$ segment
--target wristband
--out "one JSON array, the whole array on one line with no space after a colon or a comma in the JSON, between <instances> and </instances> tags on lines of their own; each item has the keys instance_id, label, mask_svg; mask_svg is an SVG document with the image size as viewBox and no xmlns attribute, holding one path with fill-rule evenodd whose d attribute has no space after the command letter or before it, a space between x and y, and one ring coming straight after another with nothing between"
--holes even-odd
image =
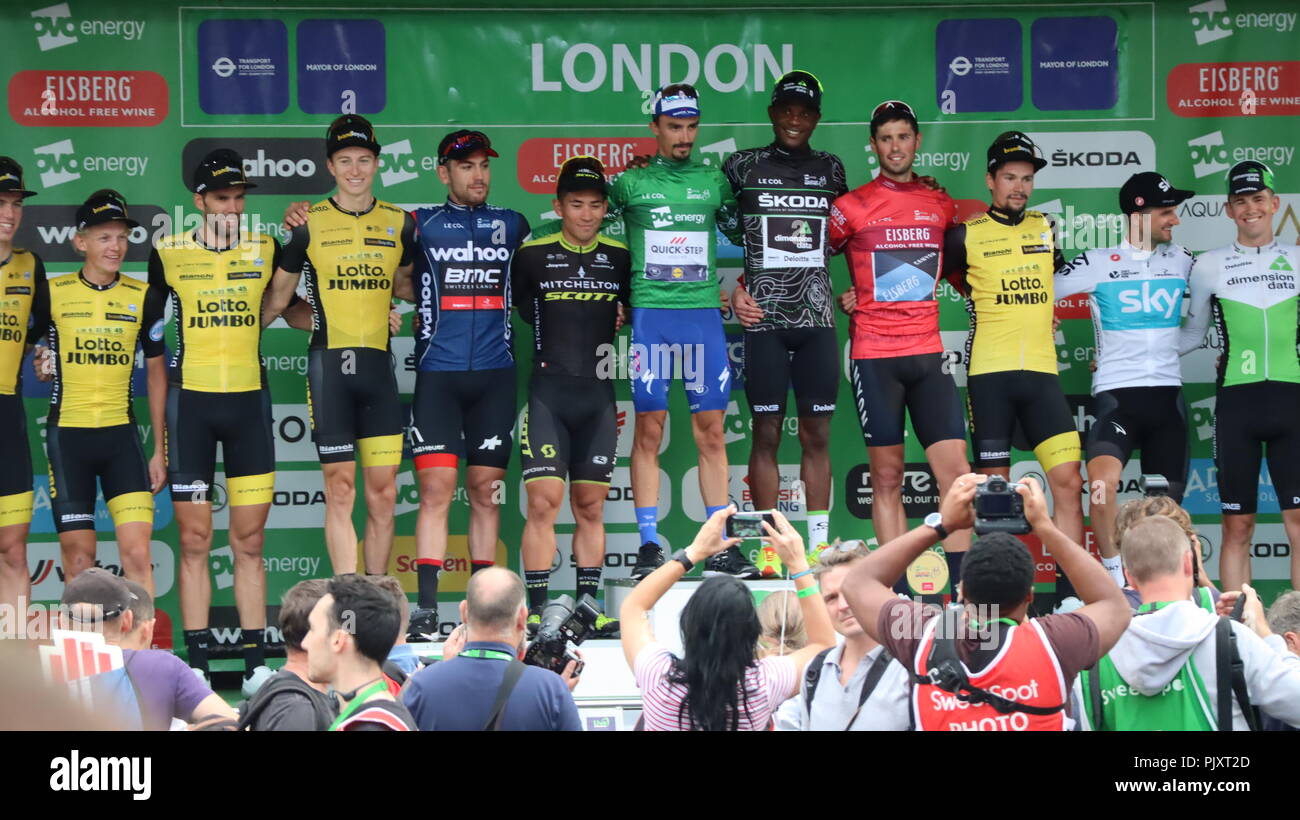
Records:
<instances>
[{"instance_id":1,"label":"wristband","mask_svg":"<svg viewBox=\"0 0 1300 820\"><path fill-rule=\"evenodd\" d=\"M685 572L689 572L694 568L694 563L689 559L686 548L683 548L676 551L670 559L678 562L683 566Z\"/></svg>"},{"instance_id":2,"label":"wristband","mask_svg":"<svg viewBox=\"0 0 1300 820\"><path fill-rule=\"evenodd\" d=\"M790 576L790 580L795 580L802 577L808 575L814 571L811 567L804 570L794 574Z\"/></svg>"},{"instance_id":3,"label":"wristband","mask_svg":"<svg viewBox=\"0 0 1300 820\"><path fill-rule=\"evenodd\" d=\"M813 585L797 591L797 598L801 599L815 595L819 595L820 591L819 584L813 584Z\"/></svg>"}]
</instances>

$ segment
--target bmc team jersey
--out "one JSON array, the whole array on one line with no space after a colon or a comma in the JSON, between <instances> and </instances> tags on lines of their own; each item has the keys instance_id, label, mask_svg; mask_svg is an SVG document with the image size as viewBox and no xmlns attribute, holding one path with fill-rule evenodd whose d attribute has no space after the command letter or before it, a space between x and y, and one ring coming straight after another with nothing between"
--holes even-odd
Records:
<instances>
[{"instance_id":1,"label":"bmc team jersey","mask_svg":"<svg viewBox=\"0 0 1300 820\"><path fill-rule=\"evenodd\" d=\"M1125 387L1180 386L1182 382L1177 346L1183 298L1193 256L1181 246L1170 243L1158 246L1154 251L1144 251L1124 241L1119 247L1083 252L1058 271L1053 281L1057 300L1079 293L1089 293L1097 351L1092 394Z\"/></svg>"},{"instance_id":2,"label":"bmc team jersey","mask_svg":"<svg viewBox=\"0 0 1300 820\"><path fill-rule=\"evenodd\" d=\"M968 375L1017 370L1029 370L1058 375L1058 362L1052 325L1054 300L1053 274L1065 264L1056 245L1051 222L1043 213L1027 210L1014 214L992 207L988 212L958 225L945 236L944 271L954 286L965 295L972 328L967 344Z\"/></svg>"},{"instance_id":3,"label":"bmc team jersey","mask_svg":"<svg viewBox=\"0 0 1300 820\"><path fill-rule=\"evenodd\" d=\"M828 268L828 219L832 201L848 192L842 160L830 153L808 150L793 152L775 143L766 147L742 150L732 154L722 168L736 196L744 225L745 288L765 313L761 322L747 330L757 331L834 326L833 299Z\"/></svg>"},{"instance_id":4,"label":"bmc team jersey","mask_svg":"<svg viewBox=\"0 0 1300 820\"><path fill-rule=\"evenodd\" d=\"M417 369L421 372L483 370L512 367L510 271L512 257L530 228L524 216L515 211L486 204L473 207L462 206L448 201L439 207L418 209L415 214L419 250L415 283L417 310L420 324L416 342Z\"/></svg>"},{"instance_id":5,"label":"bmc team jersey","mask_svg":"<svg viewBox=\"0 0 1300 820\"><path fill-rule=\"evenodd\" d=\"M107 285L92 284L80 272L55 277L39 283L32 312L37 339L48 330L50 347L55 355L55 370L48 421L51 426L97 428L131 424L134 420L131 402L136 347L142 345L147 358L163 355L163 303L144 282L119 274Z\"/></svg>"},{"instance_id":6,"label":"bmc team jersey","mask_svg":"<svg viewBox=\"0 0 1300 820\"><path fill-rule=\"evenodd\" d=\"M170 373L172 383L186 390L227 393L257 390L265 385L260 353L262 297L281 259L279 241L262 233L242 236L237 244L227 249L208 248L192 231L161 238L151 253L148 267L150 284L164 300L169 294L178 338Z\"/></svg>"},{"instance_id":7,"label":"bmc team jersey","mask_svg":"<svg viewBox=\"0 0 1300 820\"><path fill-rule=\"evenodd\" d=\"M837 199L831 207L829 237L831 249L845 251L857 298L851 321L852 359L868 359L942 352L936 296L946 230L954 224L956 209L951 198L918 182L900 183L881 176Z\"/></svg>"},{"instance_id":8,"label":"bmc team jersey","mask_svg":"<svg viewBox=\"0 0 1300 820\"><path fill-rule=\"evenodd\" d=\"M414 246L414 221L408 213L386 202L375 200L366 212L343 211L331 197L310 207L306 224L293 229L284 251L280 267L290 273L305 273L307 296L313 310L313 331L308 349L370 348L387 352L389 344L389 319L395 270L411 262Z\"/></svg>"},{"instance_id":9,"label":"bmc team jersey","mask_svg":"<svg viewBox=\"0 0 1300 820\"><path fill-rule=\"evenodd\" d=\"M20 378L20 369L27 343L35 341L35 337L30 339L28 326L38 282L46 280L43 262L35 253L15 248L9 257L0 263L0 395L17 395ZM44 332L44 327L32 330Z\"/></svg>"},{"instance_id":10,"label":"bmc team jersey","mask_svg":"<svg viewBox=\"0 0 1300 820\"><path fill-rule=\"evenodd\" d=\"M1192 268L1188 317L1179 339L1179 352L1187 353L1201 345L1212 312L1222 341L1222 354L1219 361L1218 384L1223 387L1266 381L1300 383L1300 360L1297 356L1297 337L1300 249L1274 242L1262 247L1244 247L1237 244L1205 252L1197 257Z\"/></svg>"},{"instance_id":11,"label":"bmc team jersey","mask_svg":"<svg viewBox=\"0 0 1300 820\"><path fill-rule=\"evenodd\" d=\"M623 218L632 262L632 305L639 308L719 308L719 281L716 274L716 229L739 241L737 206L731 186L719 168L690 160L672 160L656 155L647 167L628 169L614 182L609 191L610 219Z\"/></svg>"},{"instance_id":12,"label":"bmc team jersey","mask_svg":"<svg viewBox=\"0 0 1300 820\"><path fill-rule=\"evenodd\" d=\"M1030 618L1023 623L1003 628L1003 645L992 661L981 670L973 671L962 664L971 685L1028 706L1050 708L1066 703L1070 697L1059 661L1042 628ZM1046 715L1037 715L1016 711L1004 714L987 703L975 704L959 700L956 695L928 682L912 686L912 705L917 731L1069 731L1075 722L1062 710ZM926 626L916 652L914 673L922 678L927 678L929 658L933 650L935 629L943 617L934 617Z\"/></svg>"}]
</instances>

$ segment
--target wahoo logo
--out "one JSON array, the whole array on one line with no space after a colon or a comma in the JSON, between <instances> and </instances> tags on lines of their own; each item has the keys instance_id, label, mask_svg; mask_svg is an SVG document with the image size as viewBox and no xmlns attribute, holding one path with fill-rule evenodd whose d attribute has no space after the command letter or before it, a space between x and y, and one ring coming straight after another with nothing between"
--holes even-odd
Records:
<instances>
[{"instance_id":1,"label":"wahoo logo","mask_svg":"<svg viewBox=\"0 0 1300 820\"><path fill-rule=\"evenodd\" d=\"M76 35L76 23L72 18L69 6L67 2L32 11L30 15L34 20L34 27L39 48L43 52L78 42Z\"/></svg>"},{"instance_id":2,"label":"wahoo logo","mask_svg":"<svg viewBox=\"0 0 1300 820\"><path fill-rule=\"evenodd\" d=\"M1188 7L1191 17L1194 34L1198 47L1230 36L1234 33L1225 0L1208 0Z\"/></svg>"},{"instance_id":3,"label":"wahoo logo","mask_svg":"<svg viewBox=\"0 0 1300 820\"><path fill-rule=\"evenodd\" d=\"M1217 131L1188 141L1195 177L1200 178L1229 170L1229 153L1224 141L1222 131Z\"/></svg>"},{"instance_id":4,"label":"wahoo logo","mask_svg":"<svg viewBox=\"0 0 1300 820\"><path fill-rule=\"evenodd\" d=\"M511 252L505 247L484 247L476 246L472 241L468 241L462 246L444 246L429 248L428 253L431 259L435 261L508 261Z\"/></svg>"},{"instance_id":5,"label":"wahoo logo","mask_svg":"<svg viewBox=\"0 0 1300 820\"><path fill-rule=\"evenodd\" d=\"M380 173L383 186L388 187L418 178L417 160L412 151L410 138L384 146L380 154Z\"/></svg>"},{"instance_id":6,"label":"wahoo logo","mask_svg":"<svg viewBox=\"0 0 1300 820\"><path fill-rule=\"evenodd\" d=\"M80 179L79 164L73 153L75 149L71 139L65 139L57 142L35 148L33 152L36 156L37 169L41 172L42 187L48 188Z\"/></svg>"}]
</instances>

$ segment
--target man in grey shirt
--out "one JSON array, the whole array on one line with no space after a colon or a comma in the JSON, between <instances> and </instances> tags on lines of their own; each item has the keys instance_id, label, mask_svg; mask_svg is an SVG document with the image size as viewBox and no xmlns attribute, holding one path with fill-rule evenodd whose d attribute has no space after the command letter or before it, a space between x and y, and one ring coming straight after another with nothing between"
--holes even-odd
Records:
<instances>
[{"instance_id":1,"label":"man in grey shirt","mask_svg":"<svg viewBox=\"0 0 1300 820\"><path fill-rule=\"evenodd\" d=\"M255 731L326 731L337 713L337 706L333 698L326 695L326 685L311 682L307 674L307 654L301 643L309 630L308 617L316 604L328 591L328 579L309 579L298 583L284 594L279 615L279 624L285 642L286 662L278 672L267 680L252 698L241 707L240 727Z\"/></svg>"},{"instance_id":2,"label":"man in grey shirt","mask_svg":"<svg viewBox=\"0 0 1300 820\"><path fill-rule=\"evenodd\" d=\"M823 551L814 570L834 628L843 640L810 662L797 696L787 701L777 713L777 730L810 731L905 731L910 728L909 701L910 687L907 670L897 661L886 655L884 648L869 636L855 618L840 590L850 567L869 553L863 541L851 541L835 545ZM817 667L815 688L809 697L810 682Z\"/></svg>"}]
</instances>

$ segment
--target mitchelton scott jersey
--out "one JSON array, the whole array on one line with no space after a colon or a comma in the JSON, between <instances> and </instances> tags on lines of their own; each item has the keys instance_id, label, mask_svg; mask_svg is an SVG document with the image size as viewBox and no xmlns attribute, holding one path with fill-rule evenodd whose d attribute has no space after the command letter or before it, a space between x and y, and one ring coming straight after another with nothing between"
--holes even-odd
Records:
<instances>
[{"instance_id":1,"label":"mitchelton scott jersey","mask_svg":"<svg viewBox=\"0 0 1300 820\"><path fill-rule=\"evenodd\" d=\"M843 164L837 156L826 152L807 150L795 153L775 143L765 147L737 151L728 158L723 169L737 199L743 224L745 287L764 312L764 318L749 331L795 328L834 327L833 298L828 268L829 257L828 224L831 203L848 191Z\"/></svg>"},{"instance_id":2,"label":"mitchelton scott jersey","mask_svg":"<svg viewBox=\"0 0 1300 820\"><path fill-rule=\"evenodd\" d=\"M41 258L29 251L14 248L9 258L0 262L0 395L13 395L17 393L20 380L20 368L24 357L26 345L36 340L29 337L29 323L33 301L39 283L45 281L45 272ZM39 328L40 333L46 328Z\"/></svg>"},{"instance_id":3,"label":"mitchelton scott jersey","mask_svg":"<svg viewBox=\"0 0 1300 820\"><path fill-rule=\"evenodd\" d=\"M1200 346L1212 315L1223 343L1219 361L1218 382L1221 387L1267 381L1300 383L1300 358L1297 353L1300 300L1300 249L1274 242L1262 247L1245 247L1235 244L1199 254L1191 269L1189 313L1179 341L1179 352L1186 353Z\"/></svg>"},{"instance_id":4,"label":"mitchelton scott jersey","mask_svg":"<svg viewBox=\"0 0 1300 820\"><path fill-rule=\"evenodd\" d=\"M1096 369L1093 376L1093 393L1129 387L1182 385L1177 346L1183 299L1193 258L1190 252L1175 243L1162 244L1152 251L1141 250L1125 241L1116 248L1084 251L1059 270L1054 277L1057 300L1080 293L1089 294L1096 344Z\"/></svg>"},{"instance_id":5,"label":"mitchelton scott jersey","mask_svg":"<svg viewBox=\"0 0 1300 820\"><path fill-rule=\"evenodd\" d=\"M506 368L514 365L510 320L511 300L510 266L513 256L530 229L524 216L516 211L485 204L470 208L448 201L442 205L415 211L418 249L415 279L416 303L419 322L415 351L418 371L456 371Z\"/></svg>"}]
</instances>

